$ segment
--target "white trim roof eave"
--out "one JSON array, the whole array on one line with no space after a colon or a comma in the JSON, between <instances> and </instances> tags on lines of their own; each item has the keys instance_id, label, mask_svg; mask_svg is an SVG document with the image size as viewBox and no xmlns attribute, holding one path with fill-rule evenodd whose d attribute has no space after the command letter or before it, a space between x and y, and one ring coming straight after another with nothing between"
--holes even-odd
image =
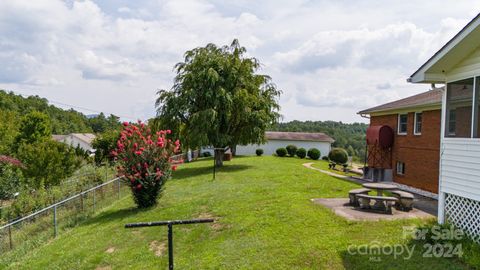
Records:
<instances>
[{"instance_id":1,"label":"white trim roof eave","mask_svg":"<svg viewBox=\"0 0 480 270\"><path fill-rule=\"evenodd\" d=\"M468 42L467 38L473 33L480 34L480 12L476 17L471 20L466 26L451 39L416 71L407 79L407 82L414 83L445 83L445 77L444 70L438 68L441 61L444 61L441 64L445 65L450 60L459 58L457 62L461 60L474 50L478 45L478 43ZM453 57L448 55L454 51L460 56ZM449 64L451 65L457 64L454 62Z\"/></svg>"}]
</instances>

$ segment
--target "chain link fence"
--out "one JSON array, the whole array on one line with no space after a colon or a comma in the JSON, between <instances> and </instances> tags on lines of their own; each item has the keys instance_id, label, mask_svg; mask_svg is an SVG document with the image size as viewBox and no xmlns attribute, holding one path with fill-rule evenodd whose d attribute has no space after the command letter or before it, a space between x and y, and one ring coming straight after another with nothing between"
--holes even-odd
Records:
<instances>
[{"instance_id":1,"label":"chain link fence","mask_svg":"<svg viewBox=\"0 0 480 270\"><path fill-rule=\"evenodd\" d=\"M17 219L7 224L0 227L0 255L13 250L22 249L27 250L35 247L45 242L50 238L55 237L63 231L76 225L81 221L86 219L98 210L110 205L115 201L128 194L129 194L129 188L120 177L111 180L72 196L26 216Z\"/></svg>"}]
</instances>

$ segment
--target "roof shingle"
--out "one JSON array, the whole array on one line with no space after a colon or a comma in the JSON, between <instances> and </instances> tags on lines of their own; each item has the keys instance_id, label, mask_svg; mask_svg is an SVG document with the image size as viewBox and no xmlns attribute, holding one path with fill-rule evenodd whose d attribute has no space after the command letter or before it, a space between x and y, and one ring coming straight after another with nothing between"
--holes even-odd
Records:
<instances>
[{"instance_id":1,"label":"roof shingle","mask_svg":"<svg viewBox=\"0 0 480 270\"><path fill-rule=\"evenodd\" d=\"M402 99L391 102L374 107L358 112L358 114L369 114L377 112L389 111L393 110L409 108L413 108L421 106L432 105L441 105L442 99L442 95L443 87L437 88L415 95Z\"/></svg>"},{"instance_id":2,"label":"roof shingle","mask_svg":"<svg viewBox=\"0 0 480 270\"><path fill-rule=\"evenodd\" d=\"M267 131L265 134L267 140L282 140L305 141L309 141L328 142L333 143L335 140L329 136L323 133L316 133L294 132L285 132Z\"/></svg>"}]
</instances>

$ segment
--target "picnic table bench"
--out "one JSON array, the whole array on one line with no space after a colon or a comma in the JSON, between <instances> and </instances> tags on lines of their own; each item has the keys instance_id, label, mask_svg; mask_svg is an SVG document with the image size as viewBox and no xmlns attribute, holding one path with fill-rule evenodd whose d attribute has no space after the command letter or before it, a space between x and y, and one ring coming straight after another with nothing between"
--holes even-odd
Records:
<instances>
[{"instance_id":1,"label":"picnic table bench","mask_svg":"<svg viewBox=\"0 0 480 270\"><path fill-rule=\"evenodd\" d=\"M371 190L372 189L365 188L362 188L358 189L354 189L349 191L349 197L350 205L357 206L359 205L358 199L356 196L356 195L363 194L368 195L368 194Z\"/></svg>"},{"instance_id":2,"label":"picnic table bench","mask_svg":"<svg viewBox=\"0 0 480 270\"><path fill-rule=\"evenodd\" d=\"M393 190L395 191L391 191L392 195L396 197L396 198L400 200L395 204L396 208L405 211L409 211L413 209L413 207L414 195L411 193L399 190Z\"/></svg>"},{"instance_id":3,"label":"picnic table bench","mask_svg":"<svg viewBox=\"0 0 480 270\"><path fill-rule=\"evenodd\" d=\"M399 201L399 199L395 197L377 196L373 196L365 194L359 194L355 196L358 198L358 201L361 209L372 209L382 211L388 214L392 214L392 205L393 205ZM375 200L375 203L372 207L370 204L371 200Z\"/></svg>"}]
</instances>

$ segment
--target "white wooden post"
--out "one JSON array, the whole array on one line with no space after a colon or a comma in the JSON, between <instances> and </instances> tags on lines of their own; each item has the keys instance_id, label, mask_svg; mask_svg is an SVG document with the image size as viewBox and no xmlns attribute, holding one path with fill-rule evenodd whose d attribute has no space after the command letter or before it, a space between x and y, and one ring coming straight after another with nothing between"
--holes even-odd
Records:
<instances>
[{"instance_id":1,"label":"white wooden post","mask_svg":"<svg viewBox=\"0 0 480 270\"><path fill-rule=\"evenodd\" d=\"M445 194L444 192L440 192L439 194L438 201L438 223L440 224L444 224L445 222Z\"/></svg>"},{"instance_id":2,"label":"white wooden post","mask_svg":"<svg viewBox=\"0 0 480 270\"><path fill-rule=\"evenodd\" d=\"M438 192L438 223L442 225L445 221L445 194L442 190L442 177L443 161L444 141L446 129L447 113L446 111L447 107L446 105L447 101L447 89L448 85L445 83L445 87L442 93L442 105L441 116L440 139L440 147L439 152L440 150L439 157L440 157L439 164L439 169Z\"/></svg>"}]
</instances>

